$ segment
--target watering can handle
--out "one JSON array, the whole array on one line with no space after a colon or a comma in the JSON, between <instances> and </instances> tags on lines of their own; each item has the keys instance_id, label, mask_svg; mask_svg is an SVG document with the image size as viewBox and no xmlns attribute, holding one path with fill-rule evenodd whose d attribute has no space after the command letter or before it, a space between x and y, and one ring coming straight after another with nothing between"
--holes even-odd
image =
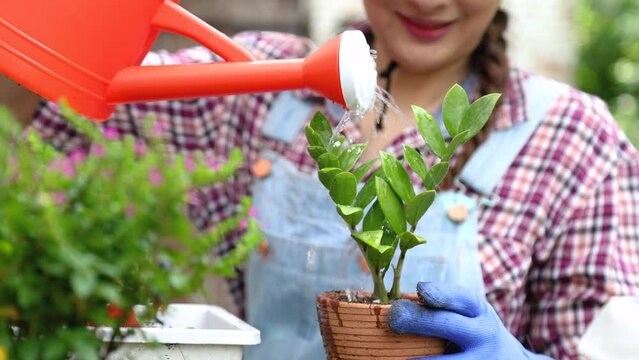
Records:
<instances>
[{"instance_id":1,"label":"watering can handle","mask_svg":"<svg viewBox=\"0 0 639 360\"><path fill-rule=\"evenodd\" d=\"M159 29L179 34L190 38L205 46L228 62L250 62L256 60L252 54L221 32L212 27L186 10L176 3L170 0L165 0L156 13L151 23Z\"/></svg>"}]
</instances>

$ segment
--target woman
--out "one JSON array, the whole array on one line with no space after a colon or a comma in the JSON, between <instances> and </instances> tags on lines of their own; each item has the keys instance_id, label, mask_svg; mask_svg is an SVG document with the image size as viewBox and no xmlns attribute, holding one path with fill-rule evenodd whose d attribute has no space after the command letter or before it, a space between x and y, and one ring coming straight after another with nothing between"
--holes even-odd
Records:
<instances>
[{"instance_id":1,"label":"woman","mask_svg":"<svg viewBox=\"0 0 639 360\"><path fill-rule=\"evenodd\" d=\"M458 345L460 353L442 357L454 359L521 359L542 358L541 352L557 359L577 359L577 342L596 312L612 295L639 294L639 156L618 129L603 102L576 90L509 68L503 35L508 21L497 0L364 0L369 21L362 27L378 55L379 84L389 90L403 115L386 109L366 115L359 124L348 124L343 133L354 141L369 141L364 161L383 149L398 156L403 144L425 147L414 126L409 105L417 104L440 118L439 109L446 90L460 82L474 97L493 92L503 93L502 102L485 128L453 158L451 176L441 188L465 205L463 216L450 216L448 211L432 215L427 221L447 229L431 235L424 251L437 253L436 241L467 241L479 250L465 255L470 270L453 282L466 287L421 282L417 290L430 308L400 302L394 305L390 324L396 331L441 336ZM247 283L235 281L232 289L238 303L243 303L244 288L248 290L248 321L262 330L263 345L248 350L248 358L307 359L324 357L314 314L314 296L325 287L339 288L361 285L366 277L349 245L333 209L326 207L326 192L311 179L316 165L305 149L307 144L302 129L316 110L324 111L335 124L343 113L310 94L300 92L214 98L121 106L105 125L121 132L142 136L140 129L147 114L155 114L173 150L181 152L204 151L207 155L223 159L234 146L243 149L247 164L230 183L200 191L201 203L190 208L195 223L203 229L231 215L241 196L252 193L268 239L248 265ZM309 41L291 36L271 33L243 33L234 38L262 59L306 56L310 49ZM57 114L56 105L48 104L38 111L33 127L65 151L88 145ZM200 48L148 55L147 64L213 61L215 56ZM405 267L405 280L411 287L421 280L440 280L435 262L427 254ZM479 288L486 293L486 301L467 289ZM423 150L425 160L432 163L435 157ZM222 252L233 245L230 238Z\"/></svg>"}]
</instances>

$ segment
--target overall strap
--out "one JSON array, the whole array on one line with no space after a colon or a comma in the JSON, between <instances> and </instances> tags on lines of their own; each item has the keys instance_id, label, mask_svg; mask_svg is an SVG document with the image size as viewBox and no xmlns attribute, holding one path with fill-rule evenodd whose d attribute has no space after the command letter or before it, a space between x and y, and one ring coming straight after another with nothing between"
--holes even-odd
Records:
<instances>
[{"instance_id":1,"label":"overall strap","mask_svg":"<svg viewBox=\"0 0 639 360\"><path fill-rule=\"evenodd\" d=\"M459 179L466 185L484 195L491 194L531 136L547 116L548 112L560 95L568 90L569 86L553 80L537 76L532 76L525 81L524 90L526 99L528 119L507 129L492 131L487 139L472 155L462 170Z\"/></svg>"},{"instance_id":2,"label":"overall strap","mask_svg":"<svg viewBox=\"0 0 639 360\"><path fill-rule=\"evenodd\" d=\"M290 91L286 91L279 94L271 106L265 123L261 133L272 139L288 143L293 142L300 133L305 124L309 119L314 108L311 102L305 101Z\"/></svg>"}]
</instances>

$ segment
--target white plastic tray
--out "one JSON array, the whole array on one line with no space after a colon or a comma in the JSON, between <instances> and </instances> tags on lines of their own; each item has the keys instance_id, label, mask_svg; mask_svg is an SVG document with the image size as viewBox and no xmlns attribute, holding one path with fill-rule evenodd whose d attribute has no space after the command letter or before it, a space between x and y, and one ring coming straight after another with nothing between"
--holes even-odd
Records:
<instances>
[{"instance_id":1,"label":"white plastic tray","mask_svg":"<svg viewBox=\"0 0 639 360\"><path fill-rule=\"evenodd\" d=\"M163 327L153 327L131 328L136 333L126 336L118 350L109 356L108 360L206 360L210 359L223 360L241 360L243 346L260 344L260 332L222 308L217 306L193 304L173 304L168 306L167 311L159 319L164 323ZM110 328L101 328L98 333L102 340L108 341L112 332Z\"/></svg>"}]
</instances>

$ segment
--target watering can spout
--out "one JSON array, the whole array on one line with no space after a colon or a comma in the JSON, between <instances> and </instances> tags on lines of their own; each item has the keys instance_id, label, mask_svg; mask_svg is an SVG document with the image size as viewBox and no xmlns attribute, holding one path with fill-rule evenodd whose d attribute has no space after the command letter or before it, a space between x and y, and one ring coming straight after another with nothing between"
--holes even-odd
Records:
<instances>
[{"instance_id":1,"label":"watering can spout","mask_svg":"<svg viewBox=\"0 0 639 360\"><path fill-rule=\"evenodd\" d=\"M251 53L226 36L178 5L179 0L22 0L18 1L0 1L0 72L45 98L56 102L64 97L77 112L97 120L109 117L116 104L134 102L274 91L309 88L349 109L364 111L371 107L376 83L375 65L362 33L357 31L347 31L305 59L291 60L256 61ZM225 60L219 63L136 67L140 64L161 31L173 32L194 39Z\"/></svg>"},{"instance_id":2,"label":"watering can spout","mask_svg":"<svg viewBox=\"0 0 639 360\"><path fill-rule=\"evenodd\" d=\"M362 33L358 31L347 31L316 51L305 59L215 63L183 65L132 67L120 71L113 80L107 91L107 101L111 104L148 101L263 92L269 92L307 88L351 110L362 112L367 110L372 106L376 84L376 75L375 64Z\"/></svg>"}]
</instances>

